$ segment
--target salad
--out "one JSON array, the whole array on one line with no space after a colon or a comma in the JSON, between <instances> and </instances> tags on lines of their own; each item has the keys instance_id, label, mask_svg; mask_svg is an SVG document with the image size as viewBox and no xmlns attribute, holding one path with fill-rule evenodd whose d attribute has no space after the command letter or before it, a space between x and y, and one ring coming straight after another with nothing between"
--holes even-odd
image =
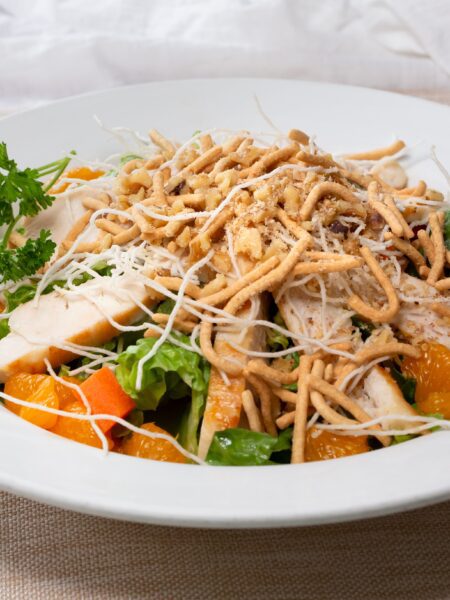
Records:
<instances>
[{"instance_id":1,"label":"salad","mask_svg":"<svg viewBox=\"0 0 450 600\"><path fill-rule=\"evenodd\" d=\"M271 465L332 459L372 451L450 427L450 199L421 181L411 185L403 164L409 153L402 140L383 148L339 157L324 152L308 134L294 128L285 135L218 130L197 132L181 146L152 129L147 139L121 127L110 132L133 147L102 162L83 161L73 153L40 168L19 168L4 143L0 145L0 221L4 232L0 247L0 380L3 405L23 419L50 432L107 451L161 461L218 465ZM449 176L434 154L435 162L450 183Z\"/></svg>"}]
</instances>

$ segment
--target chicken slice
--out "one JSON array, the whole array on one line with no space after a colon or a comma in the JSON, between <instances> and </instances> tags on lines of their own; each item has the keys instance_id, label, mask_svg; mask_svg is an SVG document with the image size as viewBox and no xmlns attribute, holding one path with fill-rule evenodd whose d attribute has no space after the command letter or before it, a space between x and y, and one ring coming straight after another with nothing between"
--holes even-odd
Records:
<instances>
[{"instance_id":1,"label":"chicken slice","mask_svg":"<svg viewBox=\"0 0 450 600\"><path fill-rule=\"evenodd\" d=\"M118 332L108 319L123 325L128 325L140 319L144 314L132 298L149 305L150 297L144 285L127 276L93 279L77 287L77 291L68 293L64 290L56 290L40 298L36 306L33 301L22 304L13 311L9 320L11 332L0 341L0 382L5 382L10 375L17 372L39 373L46 370L44 359L47 358L54 367L76 358L76 354L60 347L69 342L87 346L100 346L115 336Z\"/></svg>"},{"instance_id":2,"label":"chicken slice","mask_svg":"<svg viewBox=\"0 0 450 600\"><path fill-rule=\"evenodd\" d=\"M400 291L406 297L416 298L418 302L402 302L401 308L395 320L392 324L397 327L402 334L412 343L418 343L424 341L434 341L442 344L450 348L450 336L449 325L446 319L435 313L430 307L433 299L443 298L435 289L424 281L406 274L401 275ZM448 301L450 305L450 297Z\"/></svg>"},{"instance_id":3,"label":"chicken slice","mask_svg":"<svg viewBox=\"0 0 450 600\"><path fill-rule=\"evenodd\" d=\"M82 203L83 199L87 197L97 198L102 192L97 189L81 190L75 189L72 193L66 196L57 196L52 205L34 217L25 222L27 235L32 238L37 237L42 229L47 229L51 230L51 236L53 241L59 245L66 237L70 230L80 217L86 213L86 209ZM93 227L86 239L87 242L96 240L98 236L98 230Z\"/></svg>"},{"instance_id":4,"label":"chicken slice","mask_svg":"<svg viewBox=\"0 0 450 600\"><path fill-rule=\"evenodd\" d=\"M390 374L384 369L376 364L371 370L365 379L364 384L365 397L359 402L364 410L373 418L376 418L387 415L394 415L417 416L417 412L412 407L404 398L400 388ZM400 418L382 424L382 429L406 429L411 427L411 423Z\"/></svg>"},{"instance_id":5,"label":"chicken slice","mask_svg":"<svg viewBox=\"0 0 450 600\"><path fill-rule=\"evenodd\" d=\"M282 317L290 331L316 339L320 339L332 329L334 330L333 337L346 335L350 336L352 332L351 316L353 313L343 308L330 303L327 305L322 314L322 303L321 299L309 296L299 287L295 287L288 290L277 303Z\"/></svg>"},{"instance_id":6,"label":"chicken slice","mask_svg":"<svg viewBox=\"0 0 450 600\"><path fill-rule=\"evenodd\" d=\"M209 384L207 401L200 434L198 454L200 458L205 459L215 432L237 427L240 423L242 404L242 393L246 388L246 381L244 375L228 376L230 385L226 384L218 370L212 366ZM231 358L245 364L248 359L246 355L234 349L228 342L230 341L246 349L258 350L263 349L265 342L265 333L264 328L257 326L248 327L244 337L240 331L225 334L220 332L216 336L214 347L215 351L222 357ZM255 319L260 319L266 316L266 304L264 299L259 299L259 309ZM239 313L240 317L245 318L250 315L250 309L246 309Z\"/></svg>"}]
</instances>

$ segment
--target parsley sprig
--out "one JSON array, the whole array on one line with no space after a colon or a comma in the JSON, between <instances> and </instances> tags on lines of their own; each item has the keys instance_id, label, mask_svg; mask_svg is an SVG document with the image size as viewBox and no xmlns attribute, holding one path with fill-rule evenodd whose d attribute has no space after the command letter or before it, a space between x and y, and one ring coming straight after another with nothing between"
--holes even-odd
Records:
<instances>
[{"instance_id":1,"label":"parsley sprig","mask_svg":"<svg viewBox=\"0 0 450 600\"><path fill-rule=\"evenodd\" d=\"M9 157L6 144L0 142L0 225L8 225L0 243L0 276L2 282L11 281L15 282L32 275L50 259L56 247L55 243L50 238L50 231L42 229L37 239L29 239L21 248L9 249L8 244L11 235L21 218L25 216L33 217L53 203L54 197L47 193L65 170L70 162L70 156L61 159L36 168L19 169L16 162ZM44 185L40 178L53 175L50 181Z\"/></svg>"}]
</instances>

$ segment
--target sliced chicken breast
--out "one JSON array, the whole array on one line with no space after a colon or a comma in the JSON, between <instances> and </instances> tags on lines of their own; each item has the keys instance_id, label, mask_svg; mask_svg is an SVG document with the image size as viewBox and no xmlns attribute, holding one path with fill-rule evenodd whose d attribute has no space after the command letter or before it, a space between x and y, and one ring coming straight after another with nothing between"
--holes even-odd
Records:
<instances>
[{"instance_id":1,"label":"sliced chicken breast","mask_svg":"<svg viewBox=\"0 0 450 600\"><path fill-rule=\"evenodd\" d=\"M26 222L27 237L37 237L42 229L50 229L52 239L56 244L60 244L66 237L72 227L86 211L81 201L87 197L97 198L101 192L94 188L80 190L76 189L67 196L57 196L52 205L31 219ZM98 230L93 227L85 241L94 241L98 235Z\"/></svg>"},{"instance_id":2,"label":"sliced chicken breast","mask_svg":"<svg viewBox=\"0 0 450 600\"><path fill-rule=\"evenodd\" d=\"M390 374L384 369L377 365L372 369L365 379L364 384L364 389L366 396L360 403L365 411L373 418L377 418L386 415L394 415L417 416L417 412L412 407L404 398L400 388ZM382 424L383 429L405 429L411 427L411 423L400 418Z\"/></svg>"},{"instance_id":3,"label":"sliced chicken breast","mask_svg":"<svg viewBox=\"0 0 450 600\"><path fill-rule=\"evenodd\" d=\"M322 300L309 296L299 287L295 287L288 290L278 302L278 307L282 317L290 331L316 339L322 338L330 329L334 329L333 337L351 334L352 330L351 316L353 313L343 308L332 304L328 304L322 314Z\"/></svg>"},{"instance_id":4,"label":"sliced chicken breast","mask_svg":"<svg viewBox=\"0 0 450 600\"><path fill-rule=\"evenodd\" d=\"M57 290L41 297L37 305L32 300L14 309L9 321L11 332L0 341L0 382L5 382L10 375L17 372L39 373L46 370L44 359L47 358L55 367L76 357L75 353L62 347L68 342L86 346L100 346L119 333L109 319L122 325L127 325L137 321L143 316L143 312L135 303L132 297L145 304L150 304L150 297L144 285L126 276L120 277L105 277L87 282L78 287L76 293Z\"/></svg>"},{"instance_id":5,"label":"sliced chicken breast","mask_svg":"<svg viewBox=\"0 0 450 600\"><path fill-rule=\"evenodd\" d=\"M401 308L393 323L411 343L418 343L424 341L434 341L442 344L450 348L450 334L448 321L434 312L430 307L434 298L441 297L435 289L424 281L406 274L402 274L400 288L403 295L412 299L417 299L417 301L409 303L402 303ZM450 306L450 296L448 302Z\"/></svg>"}]
</instances>

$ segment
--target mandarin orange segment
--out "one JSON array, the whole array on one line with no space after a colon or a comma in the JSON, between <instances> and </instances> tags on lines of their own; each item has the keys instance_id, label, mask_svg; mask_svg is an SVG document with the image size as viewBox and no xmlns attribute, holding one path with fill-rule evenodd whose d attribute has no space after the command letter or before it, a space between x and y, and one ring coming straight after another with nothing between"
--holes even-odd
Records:
<instances>
[{"instance_id":1,"label":"mandarin orange segment","mask_svg":"<svg viewBox=\"0 0 450 600\"><path fill-rule=\"evenodd\" d=\"M63 437L94 447L101 448L102 446L101 441L94 430L91 423L87 420L82 420L69 417L60 416L51 431ZM83 403L79 399L65 405L64 410L71 413L78 414L86 414L86 409ZM108 440L111 448L113 444L111 440Z\"/></svg>"},{"instance_id":2,"label":"mandarin orange segment","mask_svg":"<svg viewBox=\"0 0 450 600\"><path fill-rule=\"evenodd\" d=\"M320 431L313 427L307 431L306 441L305 456L307 462L332 459L364 453L370 450L367 436L352 436L338 435L330 431L322 430Z\"/></svg>"},{"instance_id":3,"label":"mandarin orange segment","mask_svg":"<svg viewBox=\"0 0 450 600\"><path fill-rule=\"evenodd\" d=\"M78 167L80 168L75 168L63 173L62 177L64 177L76 179L80 179L88 181L96 179L104 175L104 171L91 169L88 167ZM52 188L51 193L62 193L68 188L69 184L68 182L62 184L57 187Z\"/></svg>"},{"instance_id":4,"label":"mandarin orange segment","mask_svg":"<svg viewBox=\"0 0 450 600\"><path fill-rule=\"evenodd\" d=\"M417 382L415 397L416 402L420 411L427 413L432 412L438 412L448 414L450 413L450 349L440 343L425 343L421 345L422 355L417 359L406 357L402 364L402 372L406 375L414 378ZM438 404L440 408L437 409Z\"/></svg>"},{"instance_id":5,"label":"mandarin orange segment","mask_svg":"<svg viewBox=\"0 0 450 600\"><path fill-rule=\"evenodd\" d=\"M45 381L50 378L48 375L21 373L17 373L8 378L4 388L4 393L21 400L28 400L30 396L36 392L40 385ZM20 414L21 406L5 399L5 406L10 410L16 414Z\"/></svg>"},{"instance_id":6,"label":"mandarin orange segment","mask_svg":"<svg viewBox=\"0 0 450 600\"><path fill-rule=\"evenodd\" d=\"M119 452L131 456L161 461L179 463L186 463L187 461L184 455L168 441L164 439L151 438L144 435L133 432L130 437L122 442ZM161 433L169 435L165 430L152 423L146 423L140 427L152 433Z\"/></svg>"},{"instance_id":7,"label":"mandarin orange segment","mask_svg":"<svg viewBox=\"0 0 450 600\"><path fill-rule=\"evenodd\" d=\"M444 392L432 392L428 395L426 399L420 402L420 407L421 411L427 414L438 414L442 415L446 419L450 419L450 391L448 392L442 391Z\"/></svg>"},{"instance_id":8,"label":"mandarin orange segment","mask_svg":"<svg viewBox=\"0 0 450 600\"><path fill-rule=\"evenodd\" d=\"M31 403L38 404L48 408L59 409L59 399L55 387L55 382L51 377L47 377L40 385L36 391L26 399ZM57 415L31 407L25 406L21 406L18 414L23 419L37 426L47 429L51 429L56 424L58 417Z\"/></svg>"},{"instance_id":9,"label":"mandarin orange segment","mask_svg":"<svg viewBox=\"0 0 450 600\"><path fill-rule=\"evenodd\" d=\"M80 400L79 394L77 394L76 390L59 382L56 382L56 390L59 397L61 410L65 410L67 405L69 405L75 401ZM68 382L79 386L81 382L76 377L65 376L61 378Z\"/></svg>"}]
</instances>

